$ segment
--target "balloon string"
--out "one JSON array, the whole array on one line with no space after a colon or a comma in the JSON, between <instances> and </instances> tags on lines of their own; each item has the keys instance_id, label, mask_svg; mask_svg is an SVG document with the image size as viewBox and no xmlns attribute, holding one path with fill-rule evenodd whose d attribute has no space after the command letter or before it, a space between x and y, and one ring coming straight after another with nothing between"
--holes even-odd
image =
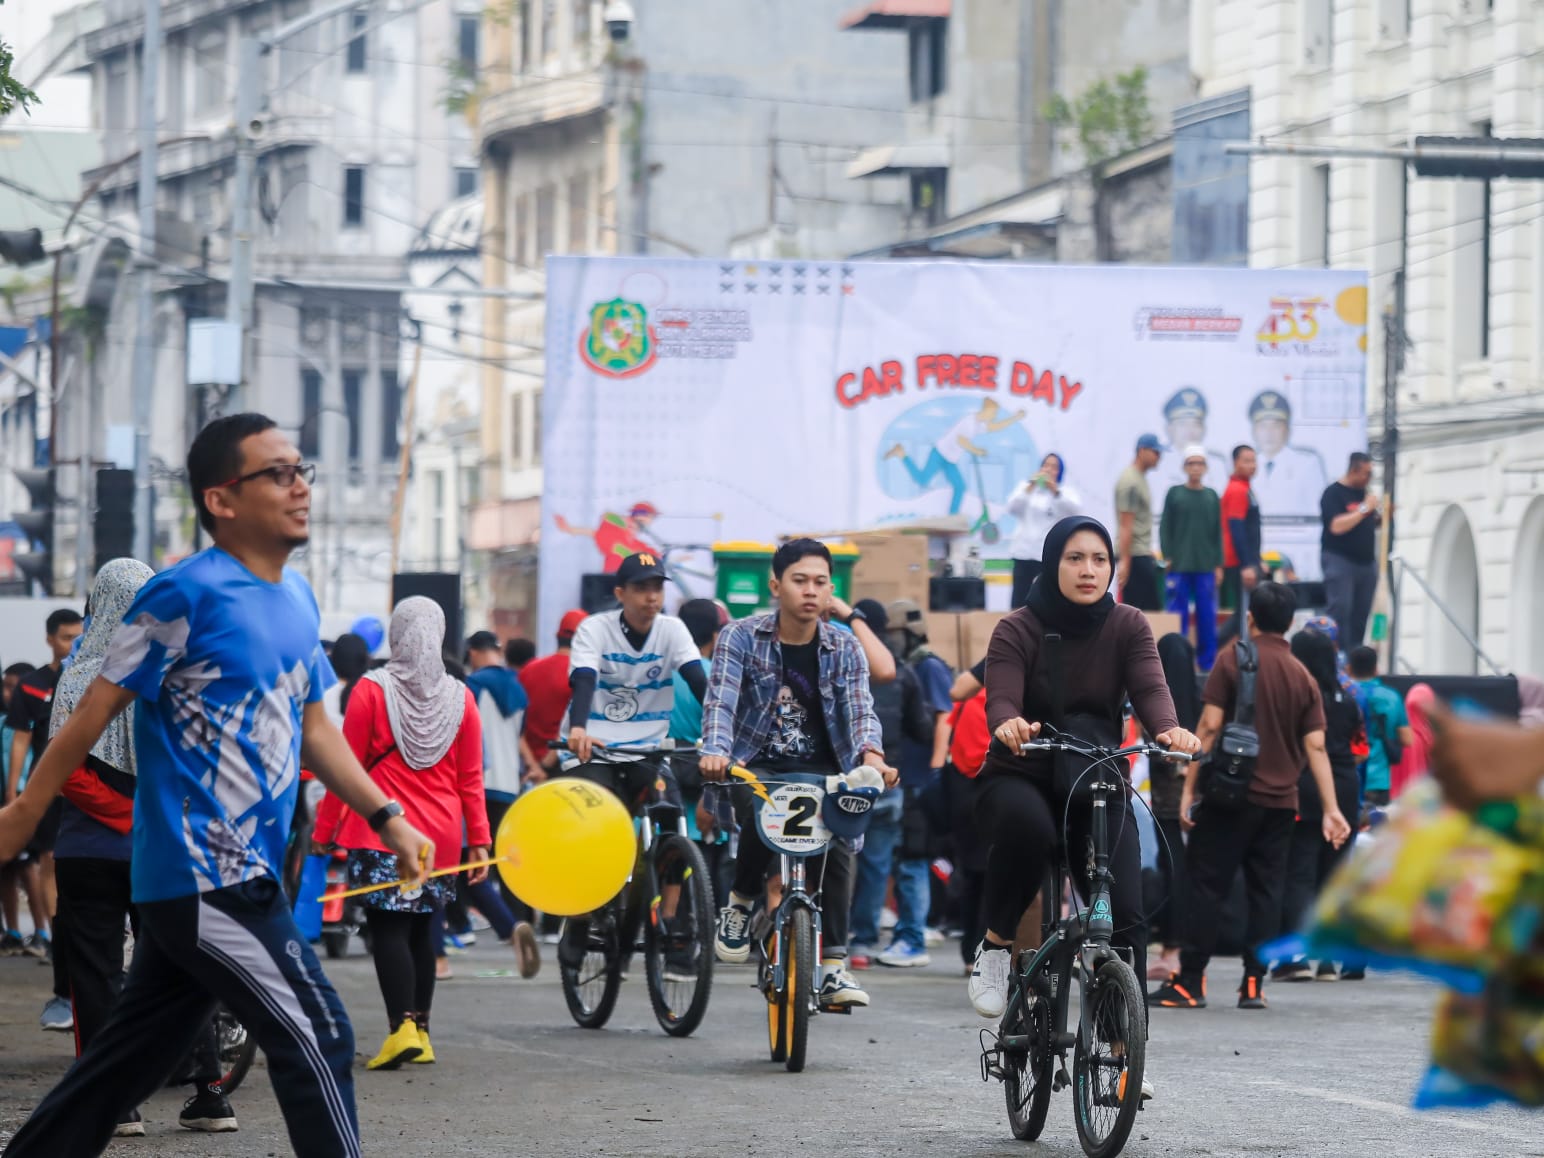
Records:
<instances>
[{"instance_id":1,"label":"balloon string","mask_svg":"<svg viewBox=\"0 0 1544 1158\"><path fill-rule=\"evenodd\" d=\"M339 892L328 892L317 898L318 902L324 902L352 897L403 886L411 883L403 880L389 882L359 887ZM424 880L492 866L502 861L514 862L513 853L488 859L434 870L426 874Z\"/></svg>"}]
</instances>

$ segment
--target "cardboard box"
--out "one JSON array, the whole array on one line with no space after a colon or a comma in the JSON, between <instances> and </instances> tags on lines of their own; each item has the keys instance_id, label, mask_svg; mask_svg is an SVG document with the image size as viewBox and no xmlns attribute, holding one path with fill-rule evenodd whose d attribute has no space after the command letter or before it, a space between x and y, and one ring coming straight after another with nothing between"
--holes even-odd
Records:
<instances>
[{"instance_id":1,"label":"cardboard box","mask_svg":"<svg viewBox=\"0 0 1544 1158\"><path fill-rule=\"evenodd\" d=\"M930 649L953 668L956 673L968 669L985 657L992 633L1006 613L986 611L963 613L927 613Z\"/></svg>"},{"instance_id":2,"label":"cardboard box","mask_svg":"<svg viewBox=\"0 0 1544 1158\"><path fill-rule=\"evenodd\" d=\"M1151 628L1155 640L1159 639L1168 634L1181 632L1181 618L1177 613L1165 612L1144 612Z\"/></svg>"},{"instance_id":3,"label":"cardboard box","mask_svg":"<svg viewBox=\"0 0 1544 1158\"><path fill-rule=\"evenodd\" d=\"M853 570L853 599L873 598L886 605L898 599L909 599L925 610L928 604L929 556L927 534L896 532L878 532L848 536L848 540L862 552Z\"/></svg>"}]
</instances>

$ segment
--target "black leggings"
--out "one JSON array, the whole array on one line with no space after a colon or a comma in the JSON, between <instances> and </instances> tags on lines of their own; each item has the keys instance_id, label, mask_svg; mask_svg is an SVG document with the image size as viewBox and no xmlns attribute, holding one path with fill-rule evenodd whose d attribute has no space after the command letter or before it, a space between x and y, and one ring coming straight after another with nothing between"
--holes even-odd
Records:
<instances>
[{"instance_id":1,"label":"black leggings","mask_svg":"<svg viewBox=\"0 0 1544 1158\"><path fill-rule=\"evenodd\" d=\"M806 870L809 887L821 894L823 957L844 961L847 954L855 876L854 853L844 840L833 839L824 853L808 859ZM732 888L740 896L750 898L760 895L766 880L776 870L778 854L762 839L754 818L751 791L738 785L733 796L737 820L741 830Z\"/></svg>"},{"instance_id":2,"label":"black leggings","mask_svg":"<svg viewBox=\"0 0 1544 1158\"><path fill-rule=\"evenodd\" d=\"M426 1029L434 992L436 963L431 934L432 912L406 913L371 908L366 910L366 921L372 938L371 949L391 1031L395 1032L404 1020L411 1018Z\"/></svg>"},{"instance_id":3,"label":"black leggings","mask_svg":"<svg viewBox=\"0 0 1544 1158\"><path fill-rule=\"evenodd\" d=\"M1046 881L1047 869L1062 832L1063 805L1051 802L1049 790L1024 775L997 774L980 781L975 812L977 824L989 848L984 903L987 930L1011 941L1022 916ZM1138 978L1146 975L1147 919L1143 911L1140 843L1130 799L1109 808L1110 867L1114 878L1110 892L1115 930L1111 943L1130 948ZM1088 889L1086 852L1092 809L1074 807L1067 815L1067 847L1076 885L1086 904Z\"/></svg>"}]
</instances>

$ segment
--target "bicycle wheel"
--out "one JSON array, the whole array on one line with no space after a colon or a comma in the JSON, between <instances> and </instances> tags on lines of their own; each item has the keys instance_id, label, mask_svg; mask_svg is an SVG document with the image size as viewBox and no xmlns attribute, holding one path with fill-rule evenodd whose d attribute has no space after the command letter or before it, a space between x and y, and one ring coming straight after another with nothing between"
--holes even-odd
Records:
<instances>
[{"instance_id":1,"label":"bicycle wheel","mask_svg":"<svg viewBox=\"0 0 1544 1158\"><path fill-rule=\"evenodd\" d=\"M1120 959L1112 959L1101 965L1094 976L1088 1000L1091 1022L1080 1026L1075 1048L1073 1081L1076 1127L1082 1147L1089 1158L1111 1158L1123 1149L1141 1103L1141 1084L1145 1067L1145 998L1132 968Z\"/></svg>"},{"instance_id":2,"label":"bicycle wheel","mask_svg":"<svg viewBox=\"0 0 1544 1158\"><path fill-rule=\"evenodd\" d=\"M709 936L715 921L708 871L699 848L687 838L678 834L665 837L655 853L654 877L658 894L652 900L647 918L646 975L651 1002L660 1027L671 1036L687 1036L697 1028L705 1014L712 990L714 950ZM667 892L675 897L674 915L668 918L663 915Z\"/></svg>"},{"instance_id":3,"label":"bicycle wheel","mask_svg":"<svg viewBox=\"0 0 1544 1158\"><path fill-rule=\"evenodd\" d=\"M214 1028L216 1040L216 1053L220 1071L223 1091L228 1097L239 1087L250 1069L257 1049L256 1040L225 1006L219 1005L214 1016Z\"/></svg>"},{"instance_id":4,"label":"bicycle wheel","mask_svg":"<svg viewBox=\"0 0 1544 1158\"><path fill-rule=\"evenodd\" d=\"M805 1065L815 966L813 917L810 910L800 905L793 910L786 925L789 943L786 957L787 969L783 1015L786 1022L787 1057L785 1066L789 1072L801 1072Z\"/></svg>"},{"instance_id":5,"label":"bicycle wheel","mask_svg":"<svg viewBox=\"0 0 1544 1158\"><path fill-rule=\"evenodd\" d=\"M581 1028L596 1029L604 1026L612 1014L618 997L622 976L622 939L619 924L621 903L613 901L590 917L586 950L582 963L576 968L565 965L560 966L562 987L569 1011Z\"/></svg>"},{"instance_id":6,"label":"bicycle wheel","mask_svg":"<svg viewBox=\"0 0 1544 1158\"><path fill-rule=\"evenodd\" d=\"M777 962L780 942L777 934L773 933L768 937L767 960L763 967L766 971L763 990L768 1002L768 1025L770 1058L775 1063L781 1064L787 1061L787 1019L783 1016L785 1005L785 991L779 991L773 987L772 978Z\"/></svg>"},{"instance_id":7,"label":"bicycle wheel","mask_svg":"<svg viewBox=\"0 0 1544 1158\"><path fill-rule=\"evenodd\" d=\"M1028 1048L1024 1053L1003 1053L1002 1064L1008 1117L1013 1135L1019 1140L1034 1141L1041 1135L1046 1121L1052 1090L1052 1052L1050 1046L1050 1016L1045 1000L1033 999L1026 1009L1023 998L1010 998L1010 1012L1000 1030L1002 1036L1026 1035L1029 1039Z\"/></svg>"}]
</instances>

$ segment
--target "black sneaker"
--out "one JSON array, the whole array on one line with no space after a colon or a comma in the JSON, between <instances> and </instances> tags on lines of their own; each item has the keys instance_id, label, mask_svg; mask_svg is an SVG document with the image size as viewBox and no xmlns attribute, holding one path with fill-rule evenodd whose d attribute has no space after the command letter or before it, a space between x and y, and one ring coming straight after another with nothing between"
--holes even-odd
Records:
<instances>
[{"instance_id":1,"label":"black sneaker","mask_svg":"<svg viewBox=\"0 0 1544 1158\"><path fill-rule=\"evenodd\" d=\"M684 944L670 946L666 951L663 975L666 981L684 983L694 983L697 979L697 952L694 943L688 942Z\"/></svg>"},{"instance_id":2,"label":"black sneaker","mask_svg":"<svg viewBox=\"0 0 1544 1158\"><path fill-rule=\"evenodd\" d=\"M1321 961L1315 975L1315 980L1321 982L1337 982L1340 978L1340 974L1334 962L1330 961Z\"/></svg>"},{"instance_id":3,"label":"black sneaker","mask_svg":"<svg viewBox=\"0 0 1544 1158\"><path fill-rule=\"evenodd\" d=\"M1340 973L1340 980L1345 981L1361 981L1366 979L1366 968L1362 966L1343 968Z\"/></svg>"},{"instance_id":4,"label":"black sneaker","mask_svg":"<svg viewBox=\"0 0 1544 1158\"><path fill-rule=\"evenodd\" d=\"M1270 978L1274 981L1297 982L1305 982L1311 980L1313 976L1313 969L1306 960L1299 959L1282 963L1270 972Z\"/></svg>"},{"instance_id":5,"label":"black sneaker","mask_svg":"<svg viewBox=\"0 0 1544 1158\"><path fill-rule=\"evenodd\" d=\"M146 1132L140 1113L137 1109L130 1111L119 1120L115 1127L113 1137L144 1137Z\"/></svg>"},{"instance_id":6,"label":"black sneaker","mask_svg":"<svg viewBox=\"0 0 1544 1158\"><path fill-rule=\"evenodd\" d=\"M1268 1004L1263 994L1262 977L1254 975L1246 975L1239 989L1238 1008L1250 1010L1264 1010L1268 1008Z\"/></svg>"},{"instance_id":7,"label":"black sneaker","mask_svg":"<svg viewBox=\"0 0 1544 1158\"><path fill-rule=\"evenodd\" d=\"M216 1082L203 1087L186 1102L179 1118L179 1125L190 1130L213 1133L234 1132L238 1130L238 1123L230 1103L223 1093L220 1083Z\"/></svg>"},{"instance_id":8,"label":"black sneaker","mask_svg":"<svg viewBox=\"0 0 1544 1158\"><path fill-rule=\"evenodd\" d=\"M1166 1008L1187 1008L1194 1009L1205 1008L1207 1004L1204 980L1198 985L1192 985L1177 973L1172 975L1159 988L1149 993L1147 999L1149 1005Z\"/></svg>"},{"instance_id":9,"label":"black sneaker","mask_svg":"<svg viewBox=\"0 0 1544 1158\"><path fill-rule=\"evenodd\" d=\"M571 918L565 922L558 945L557 955L560 963L563 967L575 970L582 969L589 946L589 920Z\"/></svg>"}]
</instances>

